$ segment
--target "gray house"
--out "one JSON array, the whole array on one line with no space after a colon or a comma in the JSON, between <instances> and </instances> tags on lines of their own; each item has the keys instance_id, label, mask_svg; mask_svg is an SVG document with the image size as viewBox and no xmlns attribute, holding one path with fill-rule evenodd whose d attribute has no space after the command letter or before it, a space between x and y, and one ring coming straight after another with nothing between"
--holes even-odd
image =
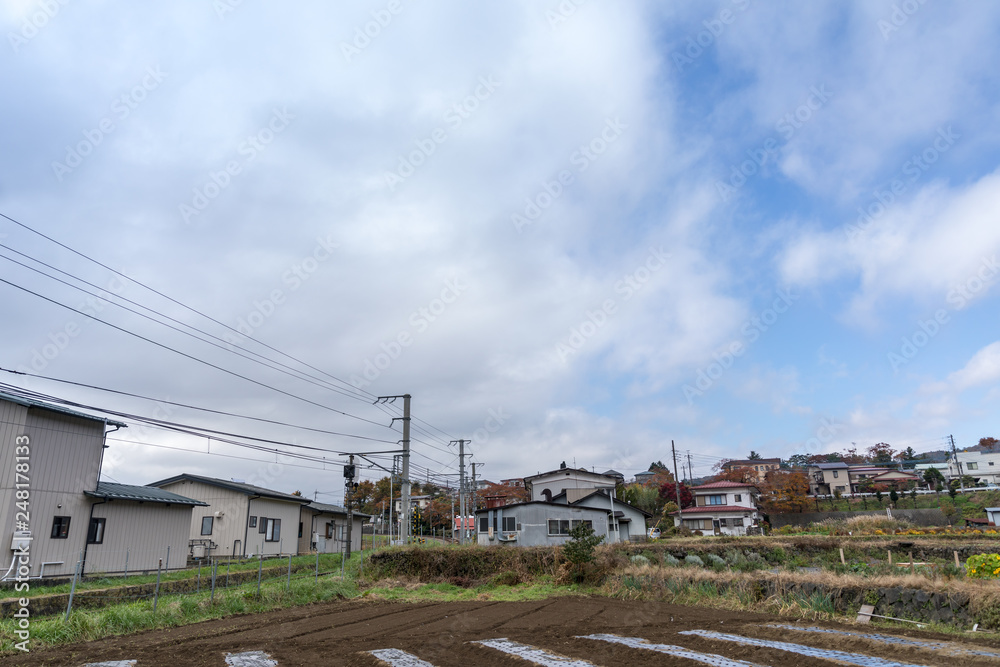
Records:
<instances>
[{"instance_id":1,"label":"gray house","mask_svg":"<svg viewBox=\"0 0 1000 667\"><path fill-rule=\"evenodd\" d=\"M0 547L0 580L21 576L40 578L71 576L82 558L84 573L124 571L127 559L129 571L155 570L160 559L167 560L168 548L178 556L169 560L170 567L183 567L192 509L200 502L146 487L99 482L107 433L125 427L123 423L73 410L14 392L0 392L0 524L14 530L12 539ZM28 546L31 555L20 574L16 567L15 544Z\"/></svg>"},{"instance_id":2,"label":"gray house","mask_svg":"<svg viewBox=\"0 0 1000 667\"><path fill-rule=\"evenodd\" d=\"M476 510L477 543L482 545L550 546L563 544L569 540L569 531L580 522L588 523L597 535L604 535L606 543L626 542L645 535L645 518L651 515L595 489L568 489L547 501L536 501Z\"/></svg>"},{"instance_id":3,"label":"gray house","mask_svg":"<svg viewBox=\"0 0 1000 667\"><path fill-rule=\"evenodd\" d=\"M300 515L298 553L302 554L317 551L321 553L338 553L343 552L347 538L347 511L345 507L314 502L300 507ZM354 511L351 541L351 551L361 550L362 538L362 527L372 516Z\"/></svg>"},{"instance_id":4,"label":"gray house","mask_svg":"<svg viewBox=\"0 0 1000 667\"><path fill-rule=\"evenodd\" d=\"M181 474L149 485L202 501L207 506L193 514L189 526L190 555L197 557L295 554L298 550L298 535L302 506L310 502L307 498L272 490L235 480L225 480L190 474Z\"/></svg>"}]
</instances>

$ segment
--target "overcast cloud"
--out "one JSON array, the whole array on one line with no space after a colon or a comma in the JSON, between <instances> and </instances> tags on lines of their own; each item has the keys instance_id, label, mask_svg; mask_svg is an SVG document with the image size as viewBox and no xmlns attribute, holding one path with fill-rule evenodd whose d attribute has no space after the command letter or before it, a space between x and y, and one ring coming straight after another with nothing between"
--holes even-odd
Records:
<instances>
[{"instance_id":1,"label":"overcast cloud","mask_svg":"<svg viewBox=\"0 0 1000 667\"><path fill-rule=\"evenodd\" d=\"M2 248L4 281L0 288L5 310L0 366L146 396L389 441L380 443L266 425L6 373L3 382L105 408L339 451L395 449L398 410L371 406L372 395L413 394L415 464L424 476L456 473L454 438L469 438L482 475L495 481L571 464L632 474L669 457L672 439L703 476L720 457L779 456L884 442L921 451L996 435L1000 178L997 71L1000 8L985 3L837 2L767 4L748 0L672 3L561 2L274 4L222 0L139 7L129 3L8 0L0 8L4 129L0 136L0 212L244 333L239 344L318 376L317 368L347 382L354 398L279 373L100 301L84 309L116 326L275 388L370 421L339 414L216 369L46 301L80 308L87 296L10 261L33 262ZM341 499L340 456L324 466L133 425L112 439L105 478L142 484L183 472L257 480L277 489ZM233 333L3 219L0 243L224 339L235 351ZM261 341L316 368L308 369L252 341Z\"/></svg>"}]
</instances>

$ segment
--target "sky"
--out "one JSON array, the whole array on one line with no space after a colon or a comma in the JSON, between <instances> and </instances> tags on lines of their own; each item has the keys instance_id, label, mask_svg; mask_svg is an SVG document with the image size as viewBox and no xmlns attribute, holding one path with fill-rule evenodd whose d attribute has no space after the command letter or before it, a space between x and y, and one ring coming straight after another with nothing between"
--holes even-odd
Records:
<instances>
[{"instance_id":1,"label":"sky","mask_svg":"<svg viewBox=\"0 0 1000 667\"><path fill-rule=\"evenodd\" d=\"M461 438L480 478L500 481L569 465L634 475L658 459L672 465L671 442L698 477L723 458L821 453L883 442L924 452L996 435L1000 391L1000 223L1000 7L989 3L889 2L604 2L576 0L492 3L388 1L283 5L224 0L139 7L133 3L7 0L0 5L3 128L0 134L0 298L5 308L0 367L42 377L1 373L4 383L96 408L231 433L270 452L136 423L110 436L102 479L141 485L185 472L246 481L339 503L345 452L381 452L358 460L361 479L381 478L399 447L402 400L375 406L377 396L412 395L412 477L455 483Z\"/></svg>"}]
</instances>

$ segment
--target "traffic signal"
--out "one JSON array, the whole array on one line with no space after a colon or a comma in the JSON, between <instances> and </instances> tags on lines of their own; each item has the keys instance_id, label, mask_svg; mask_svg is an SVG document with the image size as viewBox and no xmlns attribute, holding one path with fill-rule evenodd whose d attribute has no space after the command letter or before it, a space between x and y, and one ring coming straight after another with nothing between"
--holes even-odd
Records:
<instances>
[{"instance_id":1,"label":"traffic signal","mask_svg":"<svg viewBox=\"0 0 1000 667\"><path fill-rule=\"evenodd\" d=\"M356 465L344 465L344 477L347 479L353 479L355 475L355 471Z\"/></svg>"}]
</instances>

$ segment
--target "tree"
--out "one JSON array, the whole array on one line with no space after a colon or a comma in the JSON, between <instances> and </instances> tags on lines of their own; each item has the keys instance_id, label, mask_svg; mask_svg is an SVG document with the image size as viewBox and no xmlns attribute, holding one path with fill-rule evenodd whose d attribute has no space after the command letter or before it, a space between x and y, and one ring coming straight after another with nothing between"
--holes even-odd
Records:
<instances>
[{"instance_id":1,"label":"tree","mask_svg":"<svg viewBox=\"0 0 1000 667\"><path fill-rule=\"evenodd\" d=\"M651 472L655 472L658 470L668 470L668 466L667 466L660 460L651 463L647 470Z\"/></svg>"},{"instance_id":2,"label":"tree","mask_svg":"<svg viewBox=\"0 0 1000 667\"><path fill-rule=\"evenodd\" d=\"M913 508L916 509L916 505L917 491L916 487L912 487L910 491L910 496L913 504Z\"/></svg>"},{"instance_id":3,"label":"tree","mask_svg":"<svg viewBox=\"0 0 1000 667\"><path fill-rule=\"evenodd\" d=\"M899 495L895 488L890 490L889 498L891 503L895 506L899 499Z\"/></svg>"},{"instance_id":4,"label":"tree","mask_svg":"<svg viewBox=\"0 0 1000 667\"><path fill-rule=\"evenodd\" d=\"M766 475L761 489L762 493L761 499L767 511L777 513L803 512L807 508L809 501L808 495L809 487L808 479L804 471L780 470L770 470Z\"/></svg>"},{"instance_id":5,"label":"tree","mask_svg":"<svg viewBox=\"0 0 1000 667\"><path fill-rule=\"evenodd\" d=\"M753 450L751 450L750 454L748 457L749 460L759 460L763 457L757 452Z\"/></svg>"},{"instance_id":6,"label":"tree","mask_svg":"<svg viewBox=\"0 0 1000 667\"><path fill-rule=\"evenodd\" d=\"M604 536L595 535L592 526L584 521L580 521L569 531L570 540L562 548L565 557L576 566L576 580L582 579L584 566L594 560L595 548L604 540Z\"/></svg>"},{"instance_id":7,"label":"tree","mask_svg":"<svg viewBox=\"0 0 1000 667\"><path fill-rule=\"evenodd\" d=\"M301 497L303 496L302 492L298 490L294 491L289 495L291 495Z\"/></svg>"},{"instance_id":8,"label":"tree","mask_svg":"<svg viewBox=\"0 0 1000 667\"><path fill-rule=\"evenodd\" d=\"M477 491L477 498L481 498L485 500L486 496L504 496L506 499L506 504L512 504L526 502L530 501L530 495L525 487L504 484L490 483L483 491Z\"/></svg>"},{"instance_id":9,"label":"tree","mask_svg":"<svg viewBox=\"0 0 1000 667\"><path fill-rule=\"evenodd\" d=\"M687 486L682 481L679 485L681 507L683 509L693 507L695 503L693 496ZM669 482L659 486L659 495L665 502L670 501L676 502L676 493L675 484Z\"/></svg>"},{"instance_id":10,"label":"tree","mask_svg":"<svg viewBox=\"0 0 1000 667\"><path fill-rule=\"evenodd\" d=\"M889 444L881 442L869 447L866 452L868 461L872 463L881 464L887 464L892 462L897 453L893 450Z\"/></svg>"},{"instance_id":11,"label":"tree","mask_svg":"<svg viewBox=\"0 0 1000 667\"><path fill-rule=\"evenodd\" d=\"M928 487L932 488L944 483L944 478L941 472L936 468L929 468L924 471L923 478Z\"/></svg>"},{"instance_id":12,"label":"tree","mask_svg":"<svg viewBox=\"0 0 1000 667\"><path fill-rule=\"evenodd\" d=\"M811 455L807 453L803 454L796 454L788 457L787 462L790 467L797 468L804 468L808 466L810 461Z\"/></svg>"},{"instance_id":13,"label":"tree","mask_svg":"<svg viewBox=\"0 0 1000 667\"><path fill-rule=\"evenodd\" d=\"M858 454L856 446L853 442L852 446L846 450L844 454L841 455L839 460L849 464L858 464L866 462L864 456Z\"/></svg>"},{"instance_id":14,"label":"tree","mask_svg":"<svg viewBox=\"0 0 1000 667\"><path fill-rule=\"evenodd\" d=\"M660 496L657 488L650 486L639 484L631 484L626 486L621 497L624 501L638 508L655 516L660 513L665 502Z\"/></svg>"},{"instance_id":15,"label":"tree","mask_svg":"<svg viewBox=\"0 0 1000 667\"><path fill-rule=\"evenodd\" d=\"M755 470L748 466L731 466L721 472L713 478L713 481L729 481L746 484L755 483L757 479L757 475Z\"/></svg>"},{"instance_id":16,"label":"tree","mask_svg":"<svg viewBox=\"0 0 1000 667\"><path fill-rule=\"evenodd\" d=\"M1000 446L1000 442L997 438L991 437L985 437L980 439L978 445L983 451L988 452L992 452L996 450Z\"/></svg>"},{"instance_id":17,"label":"tree","mask_svg":"<svg viewBox=\"0 0 1000 667\"><path fill-rule=\"evenodd\" d=\"M899 452L895 457L902 465L903 469L911 469L915 467L918 456L911 446Z\"/></svg>"},{"instance_id":18,"label":"tree","mask_svg":"<svg viewBox=\"0 0 1000 667\"><path fill-rule=\"evenodd\" d=\"M881 489L876 489L875 494L877 500L881 508L882 505L883 493Z\"/></svg>"}]
</instances>

